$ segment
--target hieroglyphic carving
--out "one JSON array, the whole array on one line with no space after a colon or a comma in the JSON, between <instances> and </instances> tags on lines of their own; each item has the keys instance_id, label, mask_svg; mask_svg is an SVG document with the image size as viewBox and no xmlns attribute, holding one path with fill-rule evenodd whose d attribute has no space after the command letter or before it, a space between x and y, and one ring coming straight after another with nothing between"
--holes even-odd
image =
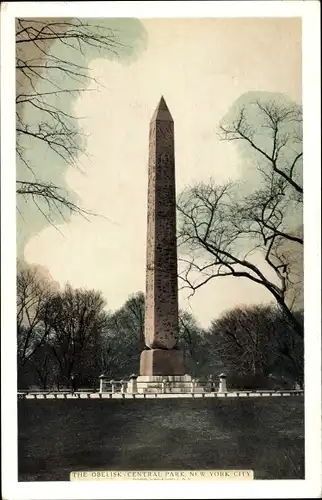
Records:
<instances>
[{"instance_id":1,"label":"hieroglyphic carving","mask_svg":"<svg viewBox=\"0 0 322 500\"><path fill-rule=\"evenodd\" d=\"M146 300L145 338L147 347L156 348L172 349L177 343L178 331L178 304L177 271L176 224L175 175L174 140L174 130L172 118L163 99L162 98L150 124L149 147L148 213L147 228L147 241Z\"/></svg>"}]
</instances>

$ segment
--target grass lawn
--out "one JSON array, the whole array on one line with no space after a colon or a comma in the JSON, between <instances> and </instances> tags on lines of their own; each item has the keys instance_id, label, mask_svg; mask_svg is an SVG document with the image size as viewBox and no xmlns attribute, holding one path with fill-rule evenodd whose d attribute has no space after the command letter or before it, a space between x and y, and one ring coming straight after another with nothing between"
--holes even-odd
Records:
<instances>
[{"instance_id":1,"label":"grass lawn","mask_svg":"<svg viewBox=\"0 0 322 500\"><path fill-rule=\"evenodd\" d=\"M269 398L225 399L88 400L18 400L18 473L19 481L69 480L69 472L80 470L125 470L239 469L254 469L255 479L304 479L304 402L302 397L291 397Z\"/></svg>"}]
</instances>

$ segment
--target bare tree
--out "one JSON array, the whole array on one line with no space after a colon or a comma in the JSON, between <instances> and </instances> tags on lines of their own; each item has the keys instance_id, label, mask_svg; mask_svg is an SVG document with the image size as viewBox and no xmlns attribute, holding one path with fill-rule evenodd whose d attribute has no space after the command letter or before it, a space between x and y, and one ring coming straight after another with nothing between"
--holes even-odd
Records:
<instances>
[{"instance_id":1,"label":"bare tree","mask_svg":"<svg viewBox=\"0 0 322 500\"><path fill-rule=\"evenodd\" d=\"M301 216L303 190L300 183L301 175L301 110L295 106L280 106L273 102L262 103L258 102L254 104L262 119L262 124L257 131L251 125L245 109L240 109L237 119L220 126L223 140L238 140L254 154L253 161L261 177L261 187L253 190L250 194L244 193L242 183L230 183L220 186L210 182L187 188L180 196L178 201L179 221L178 237L182 255L180 276L185 286L190 288L193 293L215 277L230 276L246 278L265 287L269 291L294 327L295 331L303 336L303 329L293 312L293 305L289 298L289 293L296 286L302 286L302 276L294 273L292 252L286 250L286 243L290 242L301 247L303 243L302 232L298 220ZM260 145L265 134L265 146ZM295 222L291 217L297 216Z\"/></svg>"},{"instance_id":2,"label":"bare tree","mask_svg":"<svg viewBox=\"0 0 322 500\"><path fill-rule=\"evenodd\" d=\"M139 292L129 297L122 307L109 316L102 337L102 342L100 354L101 360L100 359L101 372L115 376L128 376L137 371L141 352L144 348L144 328L145 306L145 298L143 292Z\"/></svg>"},{"instance_id":3,"label":"bare tree","mask_svg":"<svg viewBox=\"0 0 322 500\"><path fill-rule=\"evenodd\" d=\"M52 182L53 172L45 173L46 152L49 150L67 165L79 169L77 160L80 154L86 154L85 139L79 127L79 119L66 109L66 99L90 91L89 84L98 84L90 73L85 62L78 62L78 56L85 56L88 50L95 50L98 55L107 51L112 54L117 55L121 45L117 35L114 31L92 21L76 19L40 19L16 19L16 104L17 160L24 175L17 179L17 194L32 200L47 219L51 221L50 212L53 208L64 217L65 210L85 215L90 213L71 200L67 191ZM39 174L28 152L38 150L43 163ZM46 205L48 210L44 211Z\"/></svg>"},{"instance_id":4,"label":"bare tree","mask_svg":"<svg viewBox=\"0 0 322 500\"><path fill-rule=\"evenodd\" d=\"M228 311L212 322L207 335L209 342L217 348L226 370L231 374L247 378L257 382L270 376L274 376L280 379L286 376L293 381L303 384L304 363L303 340L298 336L294 334L293 327L285 316L277 307L256 305L249 307L239 307ZM301 314L297 313L299 323L302 319Z\"/></svg>"},{"instance_id":5,"label":"bare tree","mask_svg":"<svg viewBox=\"0 0 322 500\"><path fill-rule=\"evenodd\" d=\"M17 353L20 366L24 366L35 354L35 353L44 343L49 334L49 329L44 321L44 313L48 302L54 293L53 282L47 279L42 276L38 267L26 265L27 264L18 261L17 278Z\"/></svg>"},{"instance_id":6,"label":"bare tree","mask_svg":"<svg viewBox=\"0 0 322 500\"><path fill-rule=\"evenodd\" d=\"M127 326L132 328L135 333L137 337L138 343L140 348L144 346L145 341L144 336L145 305L145 297L142 291L135 294L132 294L124 304L124 309L128 311L128 316L124 319Z\"/></svg>"},{"instance_id":7,"label":"bare tree","mask_svg":"<svg viewBox=\"0 0 322 500\"><path fill-rule=\"evenodd\" d=\"M106 321L105 303L100 293L93 290L73 289L68 285L63 292L55 294L47 304L44 316L44 321L50 332L48 339L58 370L58 384L68 385L72 375L77 377L78 383L82 383L91 377L97 377L96 368L96 360L100 343L100 336Z\"/></svg>"},{"instance_id":8,"label":"bare tree","mask_svg":"<svg viewBox=\"0 0 322 500\"><path fill-rule=\"evenodd\" d=\"M260 118L258 129L253 126L249 117L250 109L244 106L239 109L237 117L229 122L223 121L220 125L221 139L231 141L243 141L255 154L259 162L258 166L264 177L270 181L278 179L278 183L282 181L288 186L298 193L300 201L303 193L302 180L302 170L301 166L303 157L302 146L302 111L299 105L277 102L273 100L262 102L258 100L251 104L253 114ZM268 140L261 140L261 136Z\"/></svg>"},{"instance_id":9,"label":"bare tree","mask_svg":"<svg viewBox=\"0 0 322 500\"><path fill-rule=\"evenodd\" d=\"M196 331L199 330L194 317L189 312L180 310L179 315L179 344L181 343L187 351L190 358L193 360L195 359L196 352L196 335Z\"/></svg>"},{"instance_id":10,"label":"bare tree","mask_svg":"<svg viewBox=\"0 0 322 500\"><path fill-rule=\"evenodd\" d=\"M45 338L45 342L39 347L30 360L30 366L35 373L41 386L42 390L47 390L49 387L54 385L57 368L52 354L52 350L50 345Z\"/></svg>"},{"instance_id":11,"label":"bare tree","mask_svg":"<svg viewBox=\"0 0 322 500\"><path fill-rule=\"evenodd\" d=\"M275 314L275 333L274 338L269 347L270 353L272 371L279 375L285 376L285 374L293 380L302 388L304 384L304 339L294 334L292 325L283 314ZM297 319L297 320L303 327L304 319L303 311L297 311L294 313Z\"/></svg>"},{"instance_id":12,"label":"bare tree","mask_svg":"<svg viewBox=\"0 0 322 500\"><path fill-rule=\"evenodd\" d=\"M217 354L216 349L210 349L210 345L205 335L205 331L198 323L193 315L189 312L185 310L179 310L179 348L183 350L185 358L185 364L188 372L196 376L201 376L209 373L213 366L218 364L220 361Z\"/></svg>"},{"instance_id":13,"label":"bare tree","mask_svg":"<svg viewBox=\"0 0 322 500\"><path fill-rule=\"evenodd\" d=\"M243 375L263 375L265 369L268 364L267 354L267 347L274 337L275 331L275 326L272 320L273 316L271 307L254 306L246 308L238 308L228 311L212 322L209 332L209 337L212 343L217 345L222 359L227 370Z\"/></svg>"}]
</instances>

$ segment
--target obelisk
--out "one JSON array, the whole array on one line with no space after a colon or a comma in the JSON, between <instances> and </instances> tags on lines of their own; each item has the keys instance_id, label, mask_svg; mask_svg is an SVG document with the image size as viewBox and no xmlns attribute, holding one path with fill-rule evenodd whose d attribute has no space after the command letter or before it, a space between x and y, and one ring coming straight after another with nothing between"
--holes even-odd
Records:
<instances>
[{"instance_id":1,"label":"obelisk","mask_svg":"<svg viewBox=\"0 0 322 500\"><path fill-rule=\"evenodd\" d=\"M140 362L140 376L163 376L184 375L185 371L184 366L183 353L177 348L178 334L178 290L177 267L176 216L175 165L174 136L174 123L169 110L162 96L159 104L153 115L150 123L149 146L147 225L146 274L145 342L148 349L142 352Z\"/></svg>"}]
</instances>

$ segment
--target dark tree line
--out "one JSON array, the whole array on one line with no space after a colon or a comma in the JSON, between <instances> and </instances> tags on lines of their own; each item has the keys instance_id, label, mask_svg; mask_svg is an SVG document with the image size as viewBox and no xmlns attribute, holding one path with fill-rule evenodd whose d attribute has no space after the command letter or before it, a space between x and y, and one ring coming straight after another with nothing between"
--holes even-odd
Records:
<instances>
[{"instance_id":1,"label":"dark tree line","mask_svg":"<svg viewBox=\"0 0 322 500\"><path fill-rule=\"evenodd\" d=\"M101 334L106 321L105 302L100 293L93 290L74 289L68 284L63 291L53 285L50 279L45 279L37 267L21 265L18 267L17 286L17 344L18 366L18 385L22 388L29 385L39 385L44 389L55 386L57 388L69 386L72 374L80 385L94 385L98 376L97 363L101 341Z\"/></svg>"},{"instance_id":2,"label":"dark tree line","mask_svg":"<svg viewBox=\"0 0 322 500\"><path fill-rule=\"evenodd\" d=\"M18 387L24 389L34 386L44 389L70 388L73 376L78 387L98 388L98 376L103 373L111 378L127 378L133 373L138 373L140 355L144 347L144 294L141 292L131 295L121 308L113 312L107 311L102 295L95 290L73 289L69 284L62 290L37 267L19 263L17 281L17 331ZM186 311L180 311L178 345L184 352L187 372L195 377L216 376L224 370L229 374L231 386L243 388L250 386L258 387L271 386L286 383L303 385L303 343L299 337L294 335L293 326L277 307L271 306L253 306L246 308L237 308L223 314L214 320L208 329L202 328L192 314ZM303 315L298 313L298 321L303 321Z\"/></svg>"},{"instance_id":3,"label":"dark tree line","mask_svg":"<svg viewBox=\"0 0 322 500\"><path fill-rule=\"evenodd\" d=\"M252 307L236 308L223 314L217 319L213 320L207 334L209 342L216 348L227 372L229 385L244 388L260 387L267 388L292 382L302 388L304 381L304 346L303 339L296 334L292 324L278 307L270 305L257 305ZM303 316L302 312L296 312L298 322L303 323Z\"/></svg>"}]
</instances>

